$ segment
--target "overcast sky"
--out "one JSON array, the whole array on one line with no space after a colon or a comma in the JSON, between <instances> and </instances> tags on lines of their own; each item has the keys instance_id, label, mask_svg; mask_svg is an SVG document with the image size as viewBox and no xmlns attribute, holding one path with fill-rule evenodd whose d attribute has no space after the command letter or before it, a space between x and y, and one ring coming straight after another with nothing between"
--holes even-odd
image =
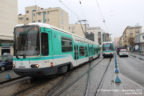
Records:
<instances>
[{"instance_id":1,"label":"overcast sky","mask_svg":"<svg viewBox=\"0 0 144 96\"><path fill-rule=\"evenodd\" d=\"M86 19L88 20L88 24L90 24L90 26L99 26L105 30L105 32L109 32L113 37L117 37L121 36L126 26L132 26L139 25L144 26L144 0L24 0L18 0L18 13L23 13L24 15L24 8L27 6L35 5L35 4L43 8L54 7L60 7L62 8L69 13L69 23L74 23L79 19ZM66 6L63 5L60 1L64 3ZM104 20L105 18L105 23L103 22ZM81 5L80 2L80 1L81 1Z\"/></svg>"}]
</instances>

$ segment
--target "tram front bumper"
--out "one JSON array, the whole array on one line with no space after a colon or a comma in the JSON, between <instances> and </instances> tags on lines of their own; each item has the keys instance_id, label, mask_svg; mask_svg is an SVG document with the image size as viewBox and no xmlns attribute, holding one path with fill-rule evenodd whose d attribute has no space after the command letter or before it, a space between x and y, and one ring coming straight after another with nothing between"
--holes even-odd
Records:
<instances>
[{"instance_id":1,"label":"tram front bumper","mask_svg":"<svg viewBox=\"0 0 144 96\"><path fill-rule=\"evenodd\" d=\"M53 66L53 67L39 68L29 68L21 69L17 68L13 69L16 74L23 76L30 76L35 77L44 76L48 76L52 75L57 74L58 70L58 66Z\"/></svg>"},{"instance_id":2,"label":"tram front bumper","mask_svg":"<svg viewBox=\"0 0 144 96\"><path fill-rule=\"evenodd\" d=\"M103 56L113 56L113 53L104 53Z\"/></svg>"}]
</instances>

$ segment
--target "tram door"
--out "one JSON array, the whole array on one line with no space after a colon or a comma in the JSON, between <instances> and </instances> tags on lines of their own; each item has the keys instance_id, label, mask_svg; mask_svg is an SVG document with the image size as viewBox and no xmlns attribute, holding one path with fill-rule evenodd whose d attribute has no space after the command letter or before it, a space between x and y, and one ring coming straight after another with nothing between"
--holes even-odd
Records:
<instances>
[{"instance_id":1,"label":"tram door","mask_svg":"<svg viewBox=\"0 0 144 96\"><path fill-rule=\"evenodd\" d=\"M74 48L74 56L75 54L74 59L77 60L78 58L78 45L75 45Z\"/></svg>"}]
</instances>

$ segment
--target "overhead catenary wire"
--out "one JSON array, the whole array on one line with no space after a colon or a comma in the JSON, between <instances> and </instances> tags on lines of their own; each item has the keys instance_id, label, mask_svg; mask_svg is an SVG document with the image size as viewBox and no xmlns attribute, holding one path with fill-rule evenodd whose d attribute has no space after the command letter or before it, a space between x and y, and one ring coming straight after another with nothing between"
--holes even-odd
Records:
<instances>
[{"instance_id":1,"label":"overhead catenary wire","mask_svg":"<svg viewBox=\"0 0 144 96\"><path fill-rule=\"evenodd\" d=\"M76 13L72 10L64 3L63 2L62 0L59 0L60 3L72 13L74 14L72 15L75 15L78 20L80 19L78 14Z\"/></svg>"},{"instance_id":2,"label":"overhead catenary wire","mask_svg":"<svg viewBox=\"0 0 144 96\"><path fill-rule=\"evenodd\" d=\"M83 2L80 0L79 0L79 4L81 8L82 12L83 15L86 20L85 10L84 12L83 8Z\"/></svg>"},{"instance_id":3,"label":"overhead catenary wire","mask_svg":"<svg viewBox=\"0 0 144 96\"><path fill-rule=\"evenodd\" d=\"M81 20L79 15L70 8L69 8L69 6L66 5L62 0L58 0L58 1L60 4L63 5L69 12L76 17L77 21ZM83 32L85 34L84 28L83 28L82 23L80 22L80 26L81 26ZM34 0L34 3L35 3L35 7L37 4L36 0ZM79 2L81 4L83 3L81 1ZM48 1L48 0L45 0L45 1ZM83 15L84 16L85 14ZM82 7L82 6L81 7ZM83 12L84 13L84 12Z\"/></svg>"},{"instance_id":4,"label":"overhead catenary wire","mask_svg":"<svg viewBox=\"0 0 144 96\"><path fill-rule=\"evenodd\" d=\"M75 15L79 22L81 27L82 31L84 34L85 36L85 32L81 22L80 21L79 15L72 10L65 4L64 4L62 0L59 0L60 3L66 8L74 15ZM81 5L81 2L80 3Z\"/></svg>"},{"instance_id":5,"label":"overhead catenary wire","mask_svg":"<svg viewBox=\"0 0 144 96\"><path fill-rule=\"evenodd\" d=\"M98 1L99 0L95 0L98 8L101 16L102 16L102 22L106 28L109 33L109 29L107 25L106 20L103 14L102 10Z\"/></svg>"}]
</instances>

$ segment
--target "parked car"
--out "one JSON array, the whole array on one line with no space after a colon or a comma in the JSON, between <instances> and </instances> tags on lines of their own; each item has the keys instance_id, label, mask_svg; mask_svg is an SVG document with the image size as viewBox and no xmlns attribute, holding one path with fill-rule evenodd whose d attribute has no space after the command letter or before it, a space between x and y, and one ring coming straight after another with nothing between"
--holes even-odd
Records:
<instances>
[{"instance_id":1,"label":"parked car","mask_svg":"<svg viewBox=\"0 0 144 96\"><path fill-rule=\"evenodd\" d=\"M119 54L120 57L124 56L128 57L128 53L127 49L120 49Z\"/></svg>"},{"instance_id":2,"label":"parked car","mask_svg":"<svg viewBox=\"0 0 144 96\"><path fill-rule=\"evenodd\" d=\"M12 63L13 59L12 61L12 56L10 55L4 55L0 57L0 71L11 70L13 66L13 61Z\"/></svg>"}]
</instances>

